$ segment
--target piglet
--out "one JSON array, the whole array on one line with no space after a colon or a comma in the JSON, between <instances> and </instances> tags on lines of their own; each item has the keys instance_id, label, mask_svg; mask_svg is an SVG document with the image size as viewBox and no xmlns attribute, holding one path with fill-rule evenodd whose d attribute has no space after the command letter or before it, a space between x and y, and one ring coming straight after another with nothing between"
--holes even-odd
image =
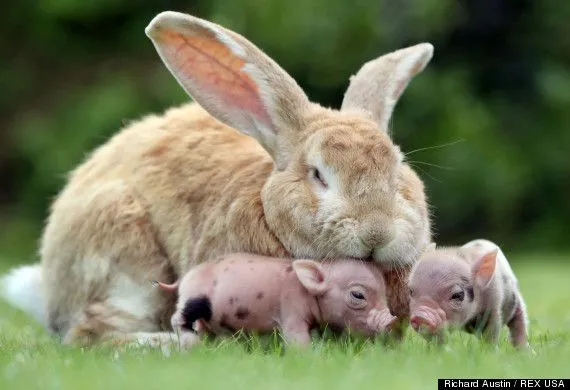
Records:
<instances>
[{"instance_id":1,"label":"piglet","mask_svg":"<svg viewBox=\"0 0 570 390\"><path fill-rule=\"evenodd\" d=\"M410 322L413 328L426 336L441 336L444 325L449 324L462 327L469 332L479 331L486 341L497 344L502 325L506 324L509 328L511 343L517 347L528 347L526 306L518 287L518 282L504 254L496 244L488 240L478 239L469 242L461 247L435 248L426 251L412 269L409 280L410 296Z\"/></svg>"},{"instance_id":2,"label":"piglet","mask_svg":"<svg viewBox=\"0 0 570 390\"><path fill-rule=\"evenodd\" d=\"M290 343L305 346L310 343L310 331L313 327L328 325L336 329L349 330L367 336L390 331L397 319L390 314L386 301L384 281L381 271L375 263L353 260L336 260L328 262L319 262L308 260L289 260L239 253L228 255L217 261L204 263L192 269L177 282L171 285L156 282L163 290L178 291L177 309L171 320L172 328L178 332L195 331L199 334L205 332L216 334L234 333L238 330L253 331L260 333L270 332L277 328L281 329L284 337Z\"/></svg>"}]
</instances>

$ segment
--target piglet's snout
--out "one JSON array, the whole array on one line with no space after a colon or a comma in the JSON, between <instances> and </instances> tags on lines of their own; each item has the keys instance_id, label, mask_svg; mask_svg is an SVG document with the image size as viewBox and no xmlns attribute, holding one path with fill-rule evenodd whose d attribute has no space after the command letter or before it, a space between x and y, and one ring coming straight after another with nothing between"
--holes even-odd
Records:
<instances>
[{"instance_id":1,"label":"piglet's snout","mask_svg":"<svg viewBox=\"0 0 570 390\"><path fill-rule=\"evenodd\" d=\"M367 323L370 328L374 333L385 332L389 332L397 321L397 317L393 316L387 308L382 309L372 309L369 314L367 321Z\"/></svg>"},{"instance_id":2,"label":"piglet's snout","mask_svg":"<svg viewBox=\"0 0 570 390\"><path fill-rule=\"evenodd\" d=\"M413 329L419 332L426 330L433 334L442 327L446 320L446 314L434 301L428 298L416 303L412 303L411 310L410 323Z\"/></svg>"},{"instance_id":3,"label":"piglet's snout","mask_svg":"<svg viewBox=\"0 0 570 390\"><path fill-rule=\"evenodd\" d=\"M427 331L431 333L437 332L443 325L445 321L445 317L440 314L432 309L428 308L420 308L411 315L410 323L414 330L420 332Z\"/></svg>"}]
</instances>

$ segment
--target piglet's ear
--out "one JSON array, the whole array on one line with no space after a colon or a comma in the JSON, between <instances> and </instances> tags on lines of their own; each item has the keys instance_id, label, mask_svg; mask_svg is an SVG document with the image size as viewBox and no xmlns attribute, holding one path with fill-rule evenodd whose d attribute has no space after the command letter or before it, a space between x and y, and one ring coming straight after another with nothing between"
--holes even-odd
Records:
<instances>
[{"instance_id":1,"label":"piglet's ear","mask_svg":"<svg viewBox=\"0 0 570 390\"><path fill-rule=\"evenodd\" d=\"M325 273L321 265L314 261L310 260L295 260L292 264L294 270L300 282L308 291L312 295L323 295L327 287Z\"/></svg>"},{"instance_id":2,"label":"piglet's ear","mask_svg":"<svg viewBox=\"0 0 570 390\"><path fill-rule=\"evenodd\" d=\"M493 276L495 271L498 249L495 249L486 253L477 260L473 267L473 275L476 283L481 287L487 287Z\"/></svg>"}]
</instances>

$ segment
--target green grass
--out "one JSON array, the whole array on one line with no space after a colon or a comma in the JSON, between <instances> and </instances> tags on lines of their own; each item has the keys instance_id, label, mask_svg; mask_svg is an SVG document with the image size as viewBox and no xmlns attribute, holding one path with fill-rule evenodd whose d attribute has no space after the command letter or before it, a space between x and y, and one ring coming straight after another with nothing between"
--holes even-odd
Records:
<instances>
[{"instance_id":1,"label":"green grass","mask_svg":"<svg viewBox=\"0 0 570 390\"><path fill-rule=\"evenodd\" d=\"M531 320L530 336L536 355L514 351L507 342L505 329L498 351L487 347L470 335L454 333L445 349L431 346L410 331L402 344L394 346L353 341L345 338L337 342L331 339L317 340L310 351L283 351L279 344L266 348L257 340L247 343L227 340L220 343L204 345L187 352L173 351L165 354L163 350L144 347L126 350L118 350L107 347L84 349L61 346L23 314L0 303L0 389L190 389L194 388L255 389L371 389L388 388L401 389L436 388L438 377L570 377L570 258L562 256L512 257L513 267L519 278L523 294L526 298Z\"/></svg>"}]
</instances>

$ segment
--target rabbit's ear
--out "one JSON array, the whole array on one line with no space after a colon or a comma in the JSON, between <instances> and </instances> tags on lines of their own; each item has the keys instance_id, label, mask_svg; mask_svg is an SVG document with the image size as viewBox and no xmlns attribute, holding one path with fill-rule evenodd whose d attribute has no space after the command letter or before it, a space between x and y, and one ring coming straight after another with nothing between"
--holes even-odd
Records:
<instances>
[{"instance_id":1,"label":"rabbit's ear","mask_svg":"<svg viewBox=\"0 0 570 390\"><path fill-rule=\"evenodd\" d=\"M217 119L257 139L272 156L287 151L277 151L277 138L279 134L299 128L299 121L309 104L308 98L297 84L286 72L254 45L243 37L216 24L185 14L169 11L159 14L152 20L145 30L166 66L189 95ZM280 140L279 147L283 148L287 143Z\"/></svg>"},{"instance_id":2,"label":"rabbit's ear","mask_svg":"<svg viewBox=\"0 0 570 390\"><path fill-rule=\"evenodd\" d=\"M388 131L387 127L396 103L408 84L414 76L423 70L432 57L433 53L433 46L427 42L395 51L368 62L364 64L357 74L351 77L349 86L345 94L341 110L358 110L363 111L375 121L381 129Z\"/></svg>"}]
</instances>

